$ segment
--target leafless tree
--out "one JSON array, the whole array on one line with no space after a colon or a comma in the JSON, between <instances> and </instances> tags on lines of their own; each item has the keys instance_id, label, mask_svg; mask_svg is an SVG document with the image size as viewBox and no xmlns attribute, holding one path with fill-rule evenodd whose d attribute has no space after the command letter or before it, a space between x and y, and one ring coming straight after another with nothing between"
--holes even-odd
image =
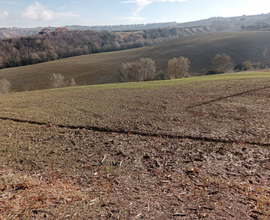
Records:
<instances>
[{"instance_id":1,"label":"leafless tree","mask_svg":"<svg viewBox=\"0 0 270 220\"><path fill-rule=\"evenodd\" d=\"M223 54L216 54L215 58L212 61L212 67L214 72L218 73L227 72L231 72L233 69L234 65L232 61L230 56L225 53Z\"/></svg>"},{"instance_id":2,"label":"leafless tree","mask_svg":"<svg viewBox=\"0 0 270 220\"><path fill-rule=\"evenodd\" d=\"M144 81L153 79L154 76L156 72L155 62L149 58L141 58L136 62L130 62L122 63L119 68L118 70L120 75L121 80L125 82L138 81Z\"/></svg>"},{"instance_id":3,"label":"leafless tree","mask_svg":"<svg viewBox=\"0 0 270 220\"><path fill-rule=\"evenodd\" d=\"M188 74L190 63L188 59L182 56L178 58L174 58L170 60L169 60L168 64L167 73L171 78L181 78L190 76Z\"/></svg>"},{"instance_id":4,"label":"leafless tree","mask_svg":"<svg viewBox=\"0 0 270 220\"><path fill-rule=\"evenodd\" d=\"M11 87L11 83L7 80L6 79L2 79L1 81L0 79L0 94L6 94L10 92Z\"/></svg>"},{"instance_id":5,"label":"leafless tree","mask_svg":"<svg viewBox=\"0 0 270 220\"><path fill-rule=\"evenodd\" d=\"M50 78L51 89L52 88L58 88L65 87L66 85L65 79L63 75L59 74L55 74L55 72Z\"/></svg>"},{"instance_id":6,"label":"leafless tree","mask_svg":"<svg viewBox=\"0 0 270 220\"><path fill-rule=\"evenodd\" d=\"M252 62L251 61L247 61L243 63L242 70L246 70L244 71L252 69Z\"/></svg>"},{"instance_id":7,"label":"leafless tree","mask_svg":"<svg viewBox=\"0 0 270 220\"><path fill-rule=\"evenodd\" d=\"M137 77L138 81L144 81L153 79L154 76L156 72L155 62L152 59L148 58L140 58L138 62L137 61L138 68L138 72Z\"/></svg>"}]
</instances>

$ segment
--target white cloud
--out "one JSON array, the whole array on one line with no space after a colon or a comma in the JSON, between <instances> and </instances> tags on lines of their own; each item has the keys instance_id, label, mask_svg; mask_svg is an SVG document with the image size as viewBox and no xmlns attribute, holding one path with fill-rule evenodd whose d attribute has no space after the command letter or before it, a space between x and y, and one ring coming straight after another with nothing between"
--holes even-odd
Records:
<instances>
[{"instance_id":1,"label":"white cloud","mask_svg":"<svg viewBox=\"0 0 270 220\"><path fill-rule=\"evenodd\" d=\"M141 17L137 17L133 16L135 17L124 17L120 19L123 20L124 20L133 22L143 20L145 19Z\"/></svg>"},{"instance_id":2,"label":"white cloud","mask_svg":"<svg viewBox=\"0 0 270 220\"><path fill-rule=\"evenodd\" d=\"M47 21L54 20L60 18L78 17L80 16L71 12L61 13L59 12L55 12L51 10L47 9L47 7L38 2L35 2L35 4L30 4L26 9L24 12L20 12L21 17L26 19L35 20L40 20Z\"/></svg>"},{"instance_id":3,"label":"white cloud","mask_svg":"<svg viewBox=\"0 0 270 220\"><path fill-rule=\"evenodd\" d=\"M0 3L13 4L14 5L18 3L11 1L10 1L0 1Z\"/></svg>"},{"instance_id":4,"label":"white cloud","mask_svg":"<svg viewBox=\"0 0 270 220\"><path fill-rule=\"evenodd\" d=\"M83 0L79 1L73 1L72 4L76 4L83 3L85 1Z\"/></svg>"},{"instance_id":5,"label":"white cloud","mask_svg":"<svg viewBox=\"0 0 270 220\"><path fill-rule=\"evenodd\" d=\"M129 0L127 1L123 1L120 3L135 3L137 4L137 8L135 12L134 11L134 15L135 15L141 11L144 7L155 2L183 2L188 0Z\"/></svg>"},{"instance_id":6,"label":"white cloud","mask_svg":"<svg viewBox=\"0 0 270 220\"><path fill-rule=\"evenodd\" d=\"M2 11L4 12L0 12L0 18L4 18L10 15L9 14L7 11Z\"/></svg>"}]
</instances>

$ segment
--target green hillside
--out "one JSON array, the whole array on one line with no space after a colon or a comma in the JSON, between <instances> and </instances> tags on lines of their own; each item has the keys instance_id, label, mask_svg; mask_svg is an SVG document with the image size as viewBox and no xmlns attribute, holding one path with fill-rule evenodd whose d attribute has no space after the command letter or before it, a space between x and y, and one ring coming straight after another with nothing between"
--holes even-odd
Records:
<instances>
[{"instance_id":1,"label":"green hillside","mask_svg":"<svg viewBox=\"0 0 270 220\"><path fill-rule=\"evenodd\" d=\"M4 69L0 71L0 78L5 78L11 82L14 90L18 91L44 89L48 89L49 77L54 73L59 73L65 76L66 79L74 78L80 84L90 84L111 83L120 82L117 69L120 64L127 61L135 61L142 57L153 59L156 62L157 70L161 70L166 71L168 60L175 57L183 56L188 58L191 63L190 69L191 75L202 75L204 69L209 67L214 56L218 53L226 53L230 55L234 63L237 64L249 60L256 62L261 60L263 51L266 47L270 47L269 32L237 32L233 33L219 33L205 34L174 39L154 46L115 52L94 54L75 57L45 63L10 69Z\"/></svg>"}]
</instances>

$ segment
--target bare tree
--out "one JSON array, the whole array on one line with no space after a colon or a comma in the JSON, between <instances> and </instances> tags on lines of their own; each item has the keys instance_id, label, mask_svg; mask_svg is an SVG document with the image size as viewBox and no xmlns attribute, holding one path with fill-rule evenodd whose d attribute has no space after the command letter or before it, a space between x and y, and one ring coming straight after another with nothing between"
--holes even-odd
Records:
<instances>
[{"instance_id":1,"label":"bare tree","mask_svg":"<svg viewBox=\"0 0 270 220\"><path fill-rule=\"evenodd\" d=\"M216 54L215 58L212 61L212 65L213 71L217 73L228 72L232 71L234 66L233 62L231 60L230 56L225 53L223 54Z\"/></svg>"},{"instance_id":2,"label":"bare tree","mask_svg":"<svg viewBox=\"0 0 270 220\"><path fill-rule=\"evenodd\" d=\"M231 57L225 53L221 54L216 54L215 58L212 61L212 63L214 71L218 73L223 72L227 72L232 71L234 65L232 61L231 62Z\"/></svg>"},{"instance_id":3,"label":"bare tree","mask_svg":"<svg viewBox=\"0 0 270 220\"><path fill-rule=\"evenodd\" d=\"M268 47L266 48L265 49L263 53L262 61L262 65L265 67L267 67L269 65L270 59L269 51Z\"/></svg>"},{"instance_id":4,"label":"bare tree","mask_svg":"<svg viewBox=\"0 0 270 220\"><path fill-rule=\"evenodd\" d=\"M182 56L178 58L174 58L170 60L169 60L168 64L167 73L171 78L181 78L190 76L188 74L190 63L188 59Z\"/></svg>"},{"instance_id":5,"label":"bare tree","mask_svg":"<svg viewBox=\"0 0 270 220\"><path fill-rule=\"evenodd\" d=\"M55 72L50 78L50 83L52 88L58 88L65 87L66 85L65 79L63 75L59 74L55 74Z\"/></svg>"},{"instance_id":6,"label":"bare tree","mask_svg":"<svg viewBox=\"0 0 270 220\"><path fill-rule=\"evenodd\" d=\"M76 86L76 83L73 77L70 82L70 86L72 87Z\"/></svg>"},{"instance_id":7,"label":"bare tree","mask_svg":"<svg viewBox=\"0 0 270 220\"><path fill-rule=\"evenodd\" d=\"M244 71L252 69L252 65L251 61L247 61L243 63L242 70L246 70Z\"/></svg>"},{"instance_id":8,"label":"bare tree","mask_svg":"<svg viewBox=\"0 0 270 220\"><path fill-rule=\"evenodd\" d=\"M0 94L6 94L10 92L11 87L11 83L7 80L6 79L2 79L1 81L0 79Z\"/></svg>"},{"instance_id":9,"label":"bare tree","mask_svg":"<svg viewBox=\"0 0 270 220\"><path fill-rule=\"evenodd\" d=\"M137 61L138 68L138 72L137 77L138 81L144 81L153 79L154 76L156 72L155 62L152 59L148 58L140 58L138 62Z\"/></svg>"},{"instance_id":10,"label":"bare tree","mask_svg":"<svg viewBox=\"0 0 270 220\"><path fill-rule=\"evenodd\" d=\"M130 62L122 63L119 68L118 71L120 75L121 80L125 82L138 81L152 80L156 72L155 62L149 58L141 58L136 62Z\"/></svg>"},{"instance_id":11,"label":"bare tree","mask_svg":"<svg viewBox=\"0 0 270 220\"><path fill-rule=\"evenodd\" d=\"M136 80L135 76L137 72L138 72L136 63L132 63L126 62L127 63L122 63L119 68L118 71L120 75L120 77L123 82L127 82L136 81Z\"/></svg>"}]
</instances>

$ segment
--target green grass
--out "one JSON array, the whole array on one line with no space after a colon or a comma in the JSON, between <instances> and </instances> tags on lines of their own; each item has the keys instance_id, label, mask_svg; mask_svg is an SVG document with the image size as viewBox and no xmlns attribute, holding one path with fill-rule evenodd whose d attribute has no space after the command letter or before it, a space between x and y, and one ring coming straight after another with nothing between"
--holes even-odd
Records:
<instances>
[{"instance_id":1,"label":"green grass","mask_svg":"<svg viewBox=\"0 0 270 220\"><path fill-rule=\"evenodd\" d=\"M270 76L270 72L239 72L237 73L232 73L222 74L203 76L198 76L194 77L184 78L169 80L161 80L155 81L137 82L121 83L105 84L97 85L85 86L68 88L52 89L53 90L73 90L84 89L86 88L94 91L112 89L134 88L148 89L161 86L166 86L193 83L197 82L210 81L228 80L235 79L235 80L240 79L262 78L269 78Z\"/></svg>"},{"instance_id":2,"label":"green grass","mask_svg":"<svg viewBox=\"0 0 270 220\"><path fill-rule=\"evenodd\" d=\"M108 83L114 83L121 82L117 70L121 63L135 61L142 57L147 57L154 60L158 70L166 71L168 61L173 58L183 56L188 58L191 62L190 71L191 75L202 75L204 69L209 67L214 56L218 53L226 53L230 55L235 64L244 62L248 60L255 61L261 61L263 51L266 47L270 47L269 36L269 32L237 32L235 33L219 33L205 34L175 39L154 46L128 50L106 53L93 54L69 58L50 62L9 69L4 69L0 71L0 78L5 78L11 82L14 91L22 91L47 89L49 85L49 77L54 73L58 73L64 75L67 80L74 78L77 83L84 85Z\"/></svg>"}]
</instances>

